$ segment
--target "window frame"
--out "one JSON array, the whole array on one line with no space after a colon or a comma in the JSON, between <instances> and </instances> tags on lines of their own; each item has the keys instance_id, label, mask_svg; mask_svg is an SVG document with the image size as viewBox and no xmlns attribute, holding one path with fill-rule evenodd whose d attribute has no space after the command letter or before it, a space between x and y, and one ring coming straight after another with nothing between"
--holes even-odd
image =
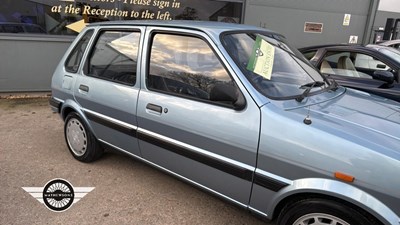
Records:
<instances>
[{"instance_id":1,"label":"window frame","mask_svg":"<svg viewBox=\"0 0 400 225\"><path fill-rule=\"evenodd\" d=\"M245 95L243 93L227 66L222 59L215 48L210 44L208 39L201 34L193 33L189 31L173 31L161 29L153 29L148 36L148 43L146 60L145 71L145 88L150 91L164 94L172 96L186 99L218 106L231 109L235 108L233 104L228 104L220 102L193 97L188 95L180 94L168 91L164 91L159 89L149 87L148 78L150 74L150 59L152 54L152 50L154 38L157 34L174 35L178 35L187 37L196 38L202 40L210 49L218 60L221 65L224 69L231 80L233 86L239 93L239 99L241 98L245 99ZM245 105L247 105L247 101L245 100Z\"/></svg>"},{"instance_id":2,"label":"window frame","mask_svg":"<svg viewBox=\"0 0 400 225\"><path fill-rule=\"evenodd\" d=\"M242 67L238 66L240 64L231 53L227 51L225 38L227 35L238 34L246 33L247 34L255 33L264 35L268 37L287 44L287 38L281 34L272 31L262 30L254 30L250 29L248 30L244 30L226 31L221 33L219 39L222 45L225 49L230 58L234 61L240 71L244 75L243 79L247 80L252 87L259 93L269 99L274 100L280 101L293 100L300 95L277 97L264 94L262 90L255 85L253 83L245 74L246 72ZM295 48L291 47L289 51L283 48L280 48L289 54L293 55L296 59L302 62L315 69L320 75L323 80L329 84L329 86L323 89L314 91L309 93L308 96L312 96L320 94L335 88L335 85L327 80L314 65L311 61L307 60L301 52ZM318 50L314 57L320 52Z\"/></svg>"},{"instance_id":3,"label":"window frame","mask_svg":"<svg viewBox=\"0 0 400 225\"><path fill-rule=\"evenodd\" d=\"M129 28L126 27L122 28L101 28L96 31L96 34L93 40L89 50L86 56L84 65L83 70L83 74L86 76L97 79L124 85L131 87L133 87L137 85L139 80L138 77L140 76L138 72L139 64L141 60L140 59L140 54L142 43L142 36L144 35L141 29L137 28ZM131 84L122 81L114 80L103 77L95 76L89 73L89 69L90 59L100 38L105 32L110 32L108 31L115 32L135 32L140 34L138 41L137 63L137 65L135 69L136 77L135 83Z\"/></svg>"},{"instance_id":4,"label":"window frame","mask_svg":"<svg viewBox=\"0 0 400 225\"><path fill-rule=\"evenodd\" d=\"M69 53L66 59L64 64L64 68L67 72L72 73L78 73L79 71L80 66L83 64L82 61L86 60L85 57L85 53L90 47L91 49L91 40L92 40L95 33L95 30L93 29L88 29L79 39L76 43L76 44L73 48ZM71 68L67 65L69 61L70 61L74 54L72 54L76 52L74 51L77 50L79 46L78 44L82 41L84 37L90 33L91 32L87 45L84 50L75 70L71 70L68 68Z\"/></svg>"}]
</instances>

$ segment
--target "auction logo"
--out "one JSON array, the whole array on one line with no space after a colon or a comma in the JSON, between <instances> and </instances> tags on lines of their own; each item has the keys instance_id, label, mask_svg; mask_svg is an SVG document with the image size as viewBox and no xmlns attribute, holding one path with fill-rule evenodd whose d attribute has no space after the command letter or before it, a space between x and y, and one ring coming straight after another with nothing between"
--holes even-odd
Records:
<instances>
[{"instance_id":1,"label":"auction logo","mask_svg":"<svg viewBox=\"0 0 400 225\"><path fill-rule=\"evenodd\" d=\"M53 179L47 183L44 187L22 187L22 188L41 203L45 205L49 209L56 212L62 212L70 208L73 204L77 202L81 199L87 194L95 188L93 187L73 187L67 180L61 179Z\"/></svg>"}]
</instances>

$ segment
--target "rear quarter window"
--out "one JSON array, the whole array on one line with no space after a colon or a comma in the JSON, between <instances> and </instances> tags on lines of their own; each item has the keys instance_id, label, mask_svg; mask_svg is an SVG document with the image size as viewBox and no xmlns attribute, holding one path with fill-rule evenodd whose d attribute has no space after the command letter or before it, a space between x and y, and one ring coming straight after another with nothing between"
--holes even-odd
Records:
<instances>
[{"instance_id":1,"label":"rear quarter window","mask_svg":"<svg viewBox=\"0 0 400 225\"><path fill-rule=\"evenodd\" d=\"M83 55L86 49L91 37L93 34L93 30L88 30L82 37L78 42L69 55L66 61L65 66L66 71L73 73L76 73L82 60Z\"/></svg>"},{"instance_id":2,"label":"rear quarter window","mask_svg":"<svg viewBox=\"0 0 400 225\"><path fill-rule=\"evenodd\" d=\"M303 53L304 57L308 60L311 60L315 55L317 51L318 50L313 50L315 51L311 51Z\"/></svg>"}]
</instances>

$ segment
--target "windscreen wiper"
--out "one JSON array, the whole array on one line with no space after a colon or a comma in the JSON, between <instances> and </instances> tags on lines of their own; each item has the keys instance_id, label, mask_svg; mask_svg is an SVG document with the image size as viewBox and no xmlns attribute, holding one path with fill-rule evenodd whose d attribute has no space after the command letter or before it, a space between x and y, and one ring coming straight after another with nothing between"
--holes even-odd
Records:
<instances>
[{"instance_id":1,"label":"windscreen wiper","mask_svg":"<svg viewBox=\"0 0 400 225\"><path fill-rule=\"evenodd\" d=\"M332 85L332 89L331 90L335 91L339 88L339 84L337 83L335 79L331 78L330 83Z\"/></svg>"},{"instance_id":2,"label":"windscreen wiper","mask_svg":"<svg viewBox=\"0 0 400 225\"><path fill-rule=\"evenodd\" d=\"M303 101L305 97L307 97L309 93L312 89L312 88L316 87L320 87L326 84L322 81L315 81L313 82L312 82L305 84L299 87L301 88L299 89L306 88L306 89L302 94L295 98L296 101L301 102Z\"/></svg>"}]
</instances>

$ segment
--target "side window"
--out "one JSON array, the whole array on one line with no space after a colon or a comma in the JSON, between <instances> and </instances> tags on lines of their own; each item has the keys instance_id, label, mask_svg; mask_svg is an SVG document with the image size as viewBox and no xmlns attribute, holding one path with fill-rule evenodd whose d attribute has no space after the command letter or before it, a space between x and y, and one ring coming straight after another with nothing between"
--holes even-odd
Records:
<instances>
[{"instance_id":1,"label":"side window","mask_svg":"<svg viewBox=\"0 0 400 225\"><path fill-rule=\"evenodd\" d=\"M69 55L66 61L65 66L66 71L73 73L77 72L84 53L87 46L93 33L93 30L88 30L84 35L79 41Z\"/></svg>"},{"instance_id":2,"label":"side window","mask_svg":"<svg viewBox=\"0 0 400 225\"><path fill-rule=\"evenodd\" d=\"M88 76L133 86L136 82L136 74L139 42L140 38L140 31L102 31L99 36L96 43L89 56L86 68L86 73Z\"/></svg>"},{"instance_id":3,"label":"side window","mask_svg":"<svg viewBox=\"0 0 400 225\"><path fill-rule=\"evenodd\" d=\"M303 54L306 59L311 60L315 55L317 51L318 50L314 50L312 51L306 52Z\"/></svg>"},{"instance_id":4,"label":"side window","mask_svg":"<svg viewBox=\"0 0 400 225\"><path fill-rule=\"evenodd\" d=\"M149 73L147 77L147 85L150 90L160 91L175 95L214 102L218 102L214 97L216 92L214 87L218 86L231 87L237 88L232 79L212 49L203 39L195 37L170 34L156 34L153 38L149 68Z\"/></svg>"},{"instance_id":5,"label":"side window","mask_svg":"<svg viewBox=\"0 0 400 225\"><path fill-rule=\"evenodd\" d=\"M372 79L372 75L374 70L367 69L363 69L362 65L365 63L364 60L367 56L362 54L349 52L327 52L325 57L321 64L320 69L322 73L343 76L361 78L367 78Z\"/></svg>"},{"instance_id":6,"label":"side window","mask_svg":"<svg viewBox=\"0 0 400 225\"><path fill-rule=\"evenodd\" d=\"M377 59L376 59L371 56L363 54L358 53L355 57L355 64L356 68L364 69L369 70L388 70L389 68L386 64Z\"/></svg>"}]
</instances>

